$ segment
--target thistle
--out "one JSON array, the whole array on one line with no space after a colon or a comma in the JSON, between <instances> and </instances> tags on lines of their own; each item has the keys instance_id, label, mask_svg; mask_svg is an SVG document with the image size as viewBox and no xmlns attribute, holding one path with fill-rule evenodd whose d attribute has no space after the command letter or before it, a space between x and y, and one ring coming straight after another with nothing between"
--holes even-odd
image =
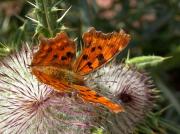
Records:
<instances>
[{"instance_id":1,"label":"thistle","mask_svg":"<svg viewBox=\"0 0 180 134\"><path fill-rule=\"evenodd\" d=\"M110 133L117 134L126 134L131 133L135 130L134 129L138 124L143 122L143 120L153 108L155 99L157 96L156 92L154 89L154 85L151 79L145 72L141 72L136 69L135 67L131 67L127 65L122 64L118 65L114 63L105 66L99 70L87 77L87 84L91 87L97 90L102 94L115 102L120 104L124 106L125 110L126 111L118 114L115 114L108 112L103 115L106 118L102 118L103 125L102 125L105 130ZM101 89L100 91L97 89Z\"/></svg>"},{"instance_id":2,"label":"thistle","mask_svg":"<svg viewBox=\"0 0 180 134\"><path fill-rule=\"evenodd\" d=\"M32 50L26 45L21 51L11 55L3 59L0 63L1 66L0 71L0 131L3 133L12 134L19 133L17 134L26 133L49 133L47 134L56 133L88 133L90 130L91 123L94 117L94 109L92 105L87 104L67 93L61 94L56 93L49 87L43 84L38 82L34 76L33 77L28 66L31 62Z\"/></svg>"},{"instance_id":3,"label":"thistle","mask_svg":"<svg viewBox=\"0 0 180 134\"><path fill-rule=\"evenodd\" d=\"M35 5L34 3L28 2L28 3L34 7L33 11L30 16L27 16L27 18L31 20L36 26L35 32L34 36L39 34L44 36L47 37L52 37L56 35L59 31L67 29L62 22L62 20L68 12L69 11L71 7L70 6L67 10L59 8L59 6L62 2L63 1L59 1L51 0L53 1L45 0L35 0ZM59 16L60 12L61 11L65 12ZM66 11L63 11L64 10Z\"/></svg>"}]
</instances>

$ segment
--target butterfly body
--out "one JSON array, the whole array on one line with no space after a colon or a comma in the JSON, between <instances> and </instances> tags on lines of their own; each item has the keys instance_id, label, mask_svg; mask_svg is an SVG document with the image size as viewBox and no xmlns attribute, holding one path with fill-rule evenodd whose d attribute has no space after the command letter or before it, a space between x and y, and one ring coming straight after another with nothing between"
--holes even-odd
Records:
<instances>
[{"instance_id":1,"label":"butterfly body","mask_svg":"<svg viewBox=\"0 0 180 134\"><path fill-rule=\"evenodd\" d=\"M54 82L55 80L58 81L58 84L62 84L66 87L65 88L71 88L71 86L75 84L76 85L86 85L83 83L85 83L83 79L83 76L81 76L76 73L75 73L72 71L71 70L62 68L53 66L33 66L32 69L32 73L35 74L39 81L40 81L44 83L48 84L52 86L56 86L53 84L55 84ZM59 86L61 87L58 87L59 91L60 89L64 87ZM42 76L46 76L47 77L42 77ZM64 89L62 90L67 90L68 89ZM57 88L57 85L56 87Z\"/></svg>"},{"instance_id":2,"label":"butterfly body","mask_svg":"<svg viewBox=\"0 0 180 134\"><path fill-rule=\"evenodd\" d=\"M92 89L86 86L84 76L96 70L103 65L108 62L116 55L125 48L130 39L129 35L121 31L118 33L103 34L102 32L98 32L93 28L87 32L83 34L84 47L82 52L79 57L76 57L76 49L75 42L69 39L66 33L61 33L57 34L55 38L46 39L42 39L40 46L38 51L34 54L31 66L32 73L36 76L38 80L44 83L53 87L55 91L62 92L68 92L75 91L79 94L77 95L84 100L89 102L102 104L111 110L117 113L123 111L122 106L113 102L106 97L102 96Z\"/></svg>"}]
</instances>

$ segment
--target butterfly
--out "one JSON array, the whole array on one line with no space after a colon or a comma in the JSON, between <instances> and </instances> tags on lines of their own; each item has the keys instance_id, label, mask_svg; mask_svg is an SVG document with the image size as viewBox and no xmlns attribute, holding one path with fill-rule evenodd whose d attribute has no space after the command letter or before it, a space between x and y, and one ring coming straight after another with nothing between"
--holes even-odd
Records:
<instances>
[{"instance_id":1,"label":"butterfly","mask_svg":"<svg viewBox=\"0 0 180 134\"><path fill-rule=\"evenodd\" d=\"M124 31L109 33L105 34L99 31L96 31L95 28L90 28L89 31L85 32L82 37L84 45L81 54L76 58L76 45L74 41L69 38L65 32L57 33L56 37L48 39L42 37L39 47L38 51L34 53L31 64L31 68L32 74L36 76L39 81L53 87L55 91L62 92L69 92L76 91L79 97L85 101L97 104L97 103L102 105L106 107L113 112L117 113L124 111L124 107L119 104L117 104L109 99L99 94L94 90L88 87L85 83L85 76L93 72L109 62L119 53L125 48L130 40L130 35L125 33Z\"/></svg>"}]
</instances>

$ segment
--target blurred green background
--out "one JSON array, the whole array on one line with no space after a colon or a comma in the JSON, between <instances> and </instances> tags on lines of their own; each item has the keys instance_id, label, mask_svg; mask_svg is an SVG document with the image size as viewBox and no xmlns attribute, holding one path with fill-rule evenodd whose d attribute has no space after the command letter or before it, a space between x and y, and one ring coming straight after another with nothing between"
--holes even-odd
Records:
<instances>
[{"instance_id":1,"label":"blurred green background","mask_svg":"<svg viewBox=\"0 0 180 134\"><path fill-rule=\"evenodd\" d=\"M0 54L1 58L7 55L17 48L20 48L25 41L32 44L37 44L38 36L42 34L47 37L52 37L59 31L64 30L68 32L72 38L77 38L78 42L81 42L81 37L82 33L92 26L99 30L106 32L119 31L119 29L123 29L132 36L132 40L128 47L119 57L127 58L127 51L129 50L130 54L130 58L141 56L151 56L153 55L165 57L170 57L156 64L151 63L151 57L149 60L150 64L144 68L151 73L151 74L160 93L157 101L157 105L152 113L147 118L146 122L138 128L137 133L156 134L162 133L163 134L180 134L180 1L178 0L58 0L29 0L29 2L22 0L0 0ZM37 9L38 3L41 8ZM43 8L42 2L45 4Z\"/></svg>"}]
</instances>

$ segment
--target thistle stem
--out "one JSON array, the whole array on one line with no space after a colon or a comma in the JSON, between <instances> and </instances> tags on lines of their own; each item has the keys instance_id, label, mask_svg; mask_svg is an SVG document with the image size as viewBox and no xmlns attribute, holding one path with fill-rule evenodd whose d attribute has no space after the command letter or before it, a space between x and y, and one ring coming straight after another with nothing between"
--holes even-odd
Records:
<instances>
[{"instance_id":1,"label":"thistle stem","mask_svg":"<svg viewBox=\"0 0 180 134\"><path fill-rule=\"evenodd\" d=\"M53 37L55 34L57 29L59 28L57 24L56 23L57 18L58 20L57 13L58 12L53 12L52 9L55 2L52 0L51 1L47 0L36 0L36 7L35 9L37 17L37 20L39 23L36 30L37 30L38 33L42 33L46 36L49 37Z\"/></svg>"},{"instance_id":2,"label":"thistle stem","mask_svg":"<svg viewBox=\"0 0 180 134\"><path fill-rule=\"evenodd\" d=\"M47 24L48 30L50 34L51 38L53 36L53 32L50 24L49 15L48 16L49 12L47 8L46 1L47 0L43 0L45 1L42 1L44 11Z\"/></svg>"}]
</instances>

